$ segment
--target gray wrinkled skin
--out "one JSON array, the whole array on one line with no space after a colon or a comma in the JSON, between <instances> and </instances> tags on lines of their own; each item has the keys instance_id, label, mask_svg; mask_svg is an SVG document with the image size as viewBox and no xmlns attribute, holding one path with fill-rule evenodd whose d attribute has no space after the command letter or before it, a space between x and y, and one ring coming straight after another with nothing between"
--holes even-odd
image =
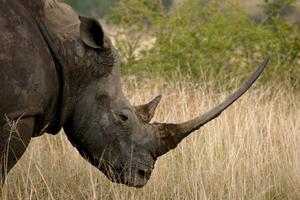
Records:
<instances>
[{"instance_id":1,"label":"gray wrinkled skin","mask_svg":"<svg viewBox=\"0 0 300 200\"><path fill-rule=\"evenodd\" d=\"M248 80L235 92L218 105L201 116L179 124L157 123L150 123L161 97L156 97L147 104L133 107L123 95L120 80L120 65L117 51L103 31L100 23L92 18L79 17L69 5L51 0L0 0L0 150L0 179L5 180L5 176L23 154L32 137L41 135L45 132L56 134L62 127L68 138L77 149L83 157L105 174L111 181L137 187L143 187L149 179L157 158L175 147L188 135L219 115L249 89L262 72L269 61L268 57Z\"/></svg>"},{"instance_id":2,"label":"gray wrinkled skin","mask_svg":"<svg viewBox=\"0 0 300 200\"><path fill-rule=\"evenodd\" d=\"M104 35L89 35L96 38L100 41L98 49L85 44L80 34L80 21L77 14L68 5L50 0L45 2L31 0L27 2L23 1L14 2L0 1L0 28L1 34L0 41L2 45L0 51L1 63L1 87L0 114L2 127L5 123L5 115L14 120L21 116L22 118L33 117L35 122L35 129L32 135L39 135L46 131L55 135L62 126L69 139L82 155L103 172L110 180L131 186L142 187L149 178L155 162L155 157L150 153L154 135L148 133L153 130L135 113L135 108L127 101L122 92L120 81L120 65L118 55L108 38ZM34 16L40 18L45 24L64 63L62 71L58 72L45 41L34 20ZM35 15L31 16L32 10L36 10Z\"/></svg>"},{"instance_id":3,"label":"gray wrinkled skin","mask_svg":"<svg viewBox=\"0 0 300 200\"><path fill-rule=\"evenodd\" d=\"M63 94L63 102L62 119L61 123L69 139L82 155L98 168L111 180L120 183L124 183L130 186L140 187L145 185L154 166L155 158L151 153L152 144L155 139L152 128L141 120L139 116L135 113L135 109L124 97L120 83L120 65L117 52L103 32L100 24L92 24L100 29L99 32L84 35L91 30L80 30L82 25L85 21L79 21L78 17L70 8L63 4L56 4L60 9L70 10L68 16L61 16L54 11L48 11L47 9L45 22L48 29L54 39L65 64L64 79L65 88ZM59 20L55 18L68 18L63 21L69 21L72 23L66 28L60 25L52 25ZM86 37L95 44L85 42ZM94 21L85 17L88 23ZM69 32L66 36L66 31Z\"/></svg>"}]
</instances>

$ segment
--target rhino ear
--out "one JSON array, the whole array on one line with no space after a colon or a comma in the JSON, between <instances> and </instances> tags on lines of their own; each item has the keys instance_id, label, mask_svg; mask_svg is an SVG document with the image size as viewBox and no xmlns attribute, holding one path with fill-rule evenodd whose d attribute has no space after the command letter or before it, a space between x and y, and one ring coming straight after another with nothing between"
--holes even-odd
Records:
<instances>
[{"instance_id":1,"label":"rhino ear","mask_svg":"<svg viewBox=\"0 0 300 200\"><path fill-rule=\"evenodd\" d=\"M136 113L139 115L144 122L149 123L153 117L156 109L161 99L161 95L160 95L156 97L148 103L143 105L135 106Z\"/></svg>"},{"instance_id":2,"label":"rhino ear","mask_svg":"<svg viewBox=\"0 0 300 200\"><path fill-rule=\"evenodd\" d=\"M105 45L104 37L104 33L102 28L99 22L95 19L79 16L80 22L81 20L80 29L80 37L83 42L83 43L92 48L96 49L100 49L104 47Z\"/></svg>"}]
</instances>

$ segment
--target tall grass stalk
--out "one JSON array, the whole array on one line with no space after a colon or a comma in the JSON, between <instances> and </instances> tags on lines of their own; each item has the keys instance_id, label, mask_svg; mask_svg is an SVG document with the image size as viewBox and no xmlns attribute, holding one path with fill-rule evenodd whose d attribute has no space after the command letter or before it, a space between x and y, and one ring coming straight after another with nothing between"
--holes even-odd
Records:
<instances>
[{"instance_id":1,"label":"tall grass stalk","mask_svg":"<svg viewBox=\"0 0 300 200\"><path fill-rule=\"evenodd\" d=\"M112 183L101 173L83 159L67 140L63 132L55 136L46 135L33 139L26 153L9 174L7 181L1 190L1 200L45 200L62 199L67 200L130 199L134 200L139 199L231 199L300 199L300 94L290 92L275 85L253 88L219 117L183 141L178 148L159 158L152 176L148 184L140 190L121 185ZM135 77L127 77L125 89L130 100L136 104L144 103L152 98L154 94L162 94L163 98L156 115L154 121L179 122L192 118L206 111L230 93L210 84L198 86L183 82L166 82L160 79L137 82Z\"/></svg>"}]
</instances>

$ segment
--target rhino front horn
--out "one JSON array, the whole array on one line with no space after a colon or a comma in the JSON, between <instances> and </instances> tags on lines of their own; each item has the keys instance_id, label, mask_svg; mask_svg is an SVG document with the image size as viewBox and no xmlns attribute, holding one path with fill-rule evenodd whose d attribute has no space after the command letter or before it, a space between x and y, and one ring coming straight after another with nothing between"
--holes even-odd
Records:
<instances>
[{"instance_id":1,"label":"rhino front horn","mask_svg":"<svg viewBox=\"0 0 300 200\"><path fill-rule=\"evenodd\" d=\"M170 150L175 148L184 138L194 131L199 129L203 125L217 117L227 108L233 103L250 88L253 83L255 82L269 62L269 56L263 62L246 82L238 89L234 93L229 96L221 103L204 114L193 119L182 123L177 124L163 123L156 123L152 124L155 128L158 141L157 142L158 145L155 150L155 156L160 156L164 154Z\"/></svg>"}]
</instances>

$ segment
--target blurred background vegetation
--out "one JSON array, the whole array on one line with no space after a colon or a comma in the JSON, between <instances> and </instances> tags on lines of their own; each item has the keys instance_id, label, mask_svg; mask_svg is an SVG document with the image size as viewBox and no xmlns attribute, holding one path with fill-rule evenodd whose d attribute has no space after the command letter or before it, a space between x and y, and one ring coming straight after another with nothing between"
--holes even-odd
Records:
<instances>
[{"instance_id":1,"label":"blurred background vegetation","mask_svg":"<svg viewBox=\"0 0 300 200\"><path fill-rule=\"evenodd\" d=\"M114 38L122 60L122 73L138 75L139 78L155 76L161 76L167 79L173 79L182 78L190 80L203 81L217 80L221 84L230 84L237 76L239 80L246 78L267 55L271 55L271 61L261 81L280 83L290 88L300 89L300 2L296 0L270 0L245 2L230 0L124 0L64 0L73 6L79 13L105 19L109 25L116 28Z\"/></svg>"}]
</instances>

